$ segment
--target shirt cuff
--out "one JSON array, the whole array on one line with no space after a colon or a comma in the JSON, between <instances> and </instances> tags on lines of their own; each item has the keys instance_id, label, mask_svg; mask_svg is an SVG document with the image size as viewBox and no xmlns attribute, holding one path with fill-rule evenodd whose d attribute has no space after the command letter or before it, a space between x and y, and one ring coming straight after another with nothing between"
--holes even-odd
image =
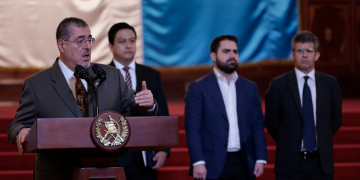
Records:
<instances>
[{"instance_id":1,"label":"shirt cuff","mask_svg":"<svg viewBox=\"0 0 360 180\"><path fill-rule=\"evenodd\" d=\"M153 101L154 103L152 107L153 108L147 109L147 112L151 114L154 113L156 107L156 103L157 104L155 100Z\"/></svg>"},{"instance_id":2,"label":"shirt cuff","mask_svg":"<svg viewBox=\"0 0 360 180\"><path fill-rule=\"evenodd\" d=\"M27 127L23 127L19 129L16 134L16 137L17 139L19 132L23 129Z\"/></svg>"},{"instance_id":3,"label":"shirt cuff","mask_svg":"<svg viewBox=\"0 0 360 180\"><path fill-rule=\"evenodd\" d=\"M267 164L267 161L265 160L257 160L256 163L262 163Z\"/></svg>"},{"instance_id":4,"label":"shirt cuff","mask_svg":"<svg viewBox=\"0 0 360 180\"><path fill-rule=\"evenodd\" d=\"M201 160L202 161L198 161L194 163L193 162L193 166L202 165L200 164L205 164L205 161Z\"/></svg>"}]
</instances>

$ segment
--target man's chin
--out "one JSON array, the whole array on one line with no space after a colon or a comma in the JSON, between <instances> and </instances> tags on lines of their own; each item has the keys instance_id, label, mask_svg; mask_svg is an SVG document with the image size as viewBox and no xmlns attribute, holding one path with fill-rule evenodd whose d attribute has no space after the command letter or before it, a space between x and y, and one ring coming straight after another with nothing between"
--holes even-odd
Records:
<instances>
[{"instance_id":1,"label":"man's chin","mask_svg":"<svg viewBox=\"0 0 360 180\"><path fill-rule=\"evenodd\" d=\"M79 64L85 68L88 68L89 67L91 63L90 64L90 59L89 61L82 62Z\"/></svg>"}]
</instances>

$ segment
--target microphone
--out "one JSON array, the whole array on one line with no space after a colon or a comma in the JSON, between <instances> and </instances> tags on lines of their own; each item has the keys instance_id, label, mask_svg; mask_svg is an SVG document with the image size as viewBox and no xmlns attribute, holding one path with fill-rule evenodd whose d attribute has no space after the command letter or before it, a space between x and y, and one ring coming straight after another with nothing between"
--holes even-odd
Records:
<instances>
[{"instance_id":1,"label":"microphone","mask_svg":"<svg viewBox=\"0 0 360 180\"><path fill-rule=\"evenodd\" d=\"M75 74L76 74L82 79L84 79L88 82L90 80L88 71L82 66L80 65L76 65L75 70Z\"/></svg>"},{"instance_id":2,"label":"microphone","mask_svg":"<svg viewBox=\"0 0 360 180\"><path fill-rule=\"evenodd\" d=\"M92 67L93 72L96 74L97 74L97 78L101 80L101 82L105 81L106 79L106 74L105 70L102 69L98 64L94 64Z\"/></svg>"}]
</instances>

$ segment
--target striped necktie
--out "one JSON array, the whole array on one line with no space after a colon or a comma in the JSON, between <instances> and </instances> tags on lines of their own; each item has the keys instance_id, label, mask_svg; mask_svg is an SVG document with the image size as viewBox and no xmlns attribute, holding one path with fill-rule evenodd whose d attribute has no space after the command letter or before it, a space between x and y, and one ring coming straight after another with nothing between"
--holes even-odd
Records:
<instances>
[{"instance_id":1,"label":"striped necktie","mask_svg":"<svg viewBox=\"0 0 360 180\"><path fill-rule=\"evenodd\" d=\"M129 88L132 88L132 84L131 77L129 71L130 67L125 67L123 68L126 74L125 76L125 80Z\"/></svg>"}]
</instances>

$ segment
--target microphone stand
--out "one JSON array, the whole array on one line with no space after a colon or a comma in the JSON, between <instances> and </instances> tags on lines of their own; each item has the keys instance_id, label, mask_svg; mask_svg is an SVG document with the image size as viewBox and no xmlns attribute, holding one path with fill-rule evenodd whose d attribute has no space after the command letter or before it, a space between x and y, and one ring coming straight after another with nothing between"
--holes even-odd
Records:
<instances>
[{"instance_id":1,"label":"microphone stand","mask_svg":"<svg viewBox=\"0 0 360 180\"><path fill-rule=\"evenodd\" d=\"M98 96L98 89L104 80L102 78L99 83L95 81L99 78L96 77L92 79L90 85L91 83L92 95L92 96L95 102L93 105L93 109L95 116L93 117L96 117L99 113ZM95 103L95 108L94 106Z\"/></svg>"},{"instance_id":2,"label":"microphone stand","mask_svg":"<svg viewBox=\"0 0 360 180\"><path fill-rule=\"evenodd\" d=\"M99 87L97 82L95 80L97 79L95 78L92 82L92 89L93 95L95 102L95 106L94 110L95 116L93 117L96 117L99 113L98 97L98 92L97 94L98 90L98 86Z\"/></svg>"}]
</instances>

